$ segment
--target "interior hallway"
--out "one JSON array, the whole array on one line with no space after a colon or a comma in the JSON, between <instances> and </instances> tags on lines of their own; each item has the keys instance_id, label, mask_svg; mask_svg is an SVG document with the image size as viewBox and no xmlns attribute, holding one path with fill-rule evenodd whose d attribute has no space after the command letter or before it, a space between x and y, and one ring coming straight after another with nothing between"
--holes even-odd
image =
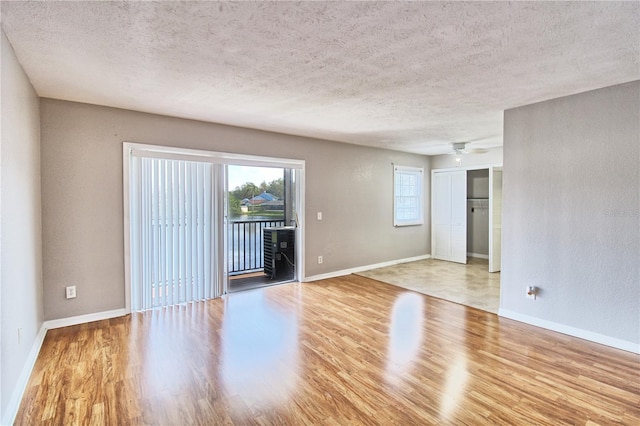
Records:
<instances>
[{"instance_id":1,"label":"interior hallway","mask_svg":"<svg viewBox=\"0 0 640 426\"><path fill-rule=\"evenodd\" d=\"M365 271L358 274L367 277L432 296L497 314L499 306L500 290L500 273L488 273L488 260L469 257L467 265L452 262L430 259L406 263Z\"/></svg>"}]
</instances>

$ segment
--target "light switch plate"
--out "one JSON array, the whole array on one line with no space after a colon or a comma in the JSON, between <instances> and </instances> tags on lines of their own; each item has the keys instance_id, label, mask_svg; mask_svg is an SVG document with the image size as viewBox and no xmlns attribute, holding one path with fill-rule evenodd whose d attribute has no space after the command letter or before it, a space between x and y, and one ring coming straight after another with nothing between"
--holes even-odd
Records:
<instances>
[{"instance_id":1,"label":"light switch plate","mask_svg":"<svg viewBox=\"0 0 640 426\"><path fill-rule=\"evenodd\" d=\"M66 289L66 298L69 299L76 298L76 286L67 286Z\"/></svg>"}]
</instances>

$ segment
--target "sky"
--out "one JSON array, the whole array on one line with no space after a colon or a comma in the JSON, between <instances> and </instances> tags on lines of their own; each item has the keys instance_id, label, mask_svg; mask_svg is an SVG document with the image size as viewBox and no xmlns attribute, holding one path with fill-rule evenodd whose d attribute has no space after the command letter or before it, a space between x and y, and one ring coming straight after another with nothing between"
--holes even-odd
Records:
<instances>
[{"instance_id":1,"label":"sky","mask_svg":"<svg viewBox=\"0 0 640 426\"><path fill-rule=\"evenodd\" d=\"M264 181L268 183L279 178L283 178L283 169L281 168L258 167L250 166L234 166L230 165L228 169L228 189L233 190L237 187L241 186L243 183L250 182L258 186Z\"/></svg>"}]
</instances>

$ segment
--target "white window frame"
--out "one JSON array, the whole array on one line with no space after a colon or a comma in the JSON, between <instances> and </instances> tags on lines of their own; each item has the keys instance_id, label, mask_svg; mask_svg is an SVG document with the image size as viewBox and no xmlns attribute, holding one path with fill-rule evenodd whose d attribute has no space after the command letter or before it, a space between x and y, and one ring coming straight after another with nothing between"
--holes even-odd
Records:
<instances>
[{"instance_id":1,"label":"white window frame","mask_svg":"<svg viewBox=\"0 0 640 426\"><path fill-rule=\"evenodd\" d=\"M393 215L395 227L420 225L424 224L424 168L394 165L394 179L393 184L394 198L394 208ZM399 217L400 198L410 199L414 199L416 208L410 218ZM399 181L405 176L414 177L416 184L413 193L408 195L403 195L398 186L401 182Z\"/></svg>"}]
</instances>

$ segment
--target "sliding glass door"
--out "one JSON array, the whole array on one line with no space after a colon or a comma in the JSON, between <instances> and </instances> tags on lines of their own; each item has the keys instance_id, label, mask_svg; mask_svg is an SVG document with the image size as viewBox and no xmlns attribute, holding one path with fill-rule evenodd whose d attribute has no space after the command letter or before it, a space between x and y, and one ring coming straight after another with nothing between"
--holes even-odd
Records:
<instances>
[{"instance_id":1,"label":"sliding glass door","mask_svg":"<svg viewBox=\"0 0 640 426\"><path fill-rule=\"evenodd\" d=\"M275 282L264 279L265 259L263 240L264 229L287 228L291 242L279 241L273 247L273 256L280 264L272 266L291 271L288 281L303 277L302 253L302 221L297 212L303 210L303 161L257 157L125 143L123 153L125 225L125 281L126 309L137 311L218 297L230 290L229 277L250 273L260 277L267 284ZM250 183L257 188L250 194L243 194L240 189ZM260 179L252 183L247 178L257 170Z\"/></svg>"}]
</instances>

